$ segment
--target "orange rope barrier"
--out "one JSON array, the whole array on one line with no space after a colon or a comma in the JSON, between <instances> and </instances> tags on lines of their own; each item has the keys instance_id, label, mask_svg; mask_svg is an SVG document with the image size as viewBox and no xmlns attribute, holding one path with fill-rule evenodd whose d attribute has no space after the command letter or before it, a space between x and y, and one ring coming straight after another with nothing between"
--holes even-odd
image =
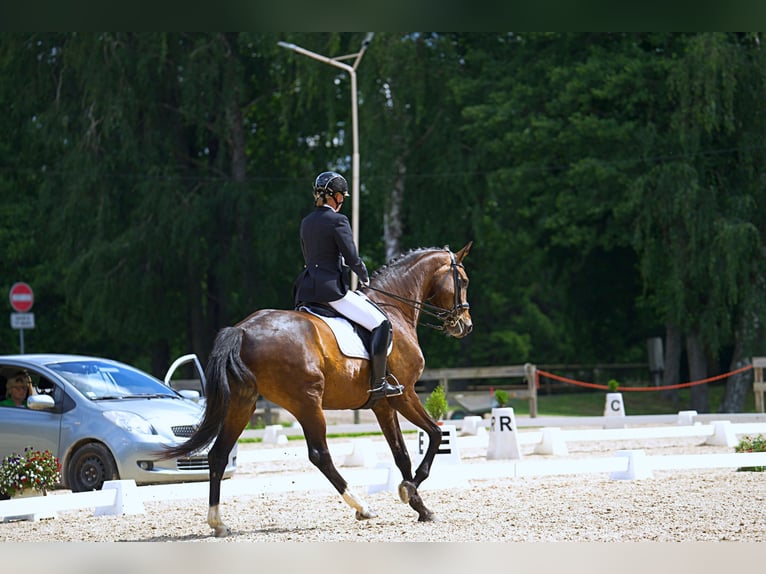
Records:
<instances>
[{"instance_id":1,"label":"orange rope barrier","mask_svg":"<svg viewBox=\"0 0 766 574\"><path fill-rule=\"evenodd\" d=\"M745 366L730 372L696 381L672 385L663 386L641 387L618 387L618 391L663 391L690 387L703 384L735 375L753 368L752 364ZM541 375L557 381L600 390L609 390L608 385L603 385L578 381L537 369L537 386L539 389L539 376Z\"/></svg>"}]
</instances>

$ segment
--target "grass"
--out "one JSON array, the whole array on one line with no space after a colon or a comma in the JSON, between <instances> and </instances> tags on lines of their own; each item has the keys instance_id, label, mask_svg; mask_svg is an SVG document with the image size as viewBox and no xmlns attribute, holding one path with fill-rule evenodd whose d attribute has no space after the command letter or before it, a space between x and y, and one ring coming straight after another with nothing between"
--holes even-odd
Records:
<instances>
[{"instance_id":1,"label":"grass","mask_svg":"<svg viewBox=\"0 0 766 574\"><path fill-rule=\"evenodd\" d=\"M538 416L603 416L606 395L605 391L579 392L561 393L549 395L538 394ZM678 402L674 402L663 398L661 392L623 392L623 399L626 415L672 414L682 410L692 410L690 389L681 389L678 393ZM708 385L710 412L715 414L723 398L726 385ZM507 405L513 408L516 415L529 415L529 402L522 399L511 399ZM381 435L379 432L360 432L354 433L327 434L328 438L349 438ZM744 412L755 412L753 392L749 392L746 396ZM261 442L261 438L240 438L239 443L254 443ZM302 435L288 436L288 440L304 440ZM260 426L247 428L264 428ZM288 422L283 426L289 426Z\"/></svg>"},{"instance_id":2,"label":"grass","mask_svg":"<svg viewBox=\"0 0 766 574\"><path fill-rule=\"evenodd\" d=\"M601 391L594 392L577 392L548 395L538 394L538 416L603 416L606 392ZM661 392L634 392L626 391L622 392L626 415L672 414L682 410L692 410L690 389L680 389L677 403L663 397ZM725 385L709 385L709 395L710 413L716 413L723 398L725 390ZM529 404L527 400L515 399L508 404L514 409L515 414L529 415ZM755 412L754 396L752 392L746 395L744 412Z\"/></svg>"}]
</instances>

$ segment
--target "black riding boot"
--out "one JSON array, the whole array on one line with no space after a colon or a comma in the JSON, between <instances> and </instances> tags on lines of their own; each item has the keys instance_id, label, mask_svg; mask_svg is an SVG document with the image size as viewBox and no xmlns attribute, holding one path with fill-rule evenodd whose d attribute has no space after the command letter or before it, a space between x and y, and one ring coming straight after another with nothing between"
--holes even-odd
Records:
<instances>
[{"instance_id":1,"label":"black riding boot","mask_svg":"<svg viewBox=\"0 0 766 574\"><path fill-rule=\"evenodd\" d=\"M389 320L386 320L372 331L369 350L371 366L371 374L370 393L377 396L384 397L389 397L401 395L404 387L398 384L393 385L387 380L386 367L388 346L390 341L391 327Z\"/></svg>"}]
</instances>

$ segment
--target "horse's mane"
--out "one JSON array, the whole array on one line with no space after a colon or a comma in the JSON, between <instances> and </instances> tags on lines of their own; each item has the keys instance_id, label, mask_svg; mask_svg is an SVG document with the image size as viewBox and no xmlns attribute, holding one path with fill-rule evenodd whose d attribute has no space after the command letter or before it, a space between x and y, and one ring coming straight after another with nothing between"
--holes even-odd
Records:
<instances>
[{"instance_id":1,"label":"horse's mane","mask_svg":"<svg viewBox=\"0 0 766 574\"><path fill-rule=\"evenodd\" d=\"M386 275L392 268L397 267L403 263L407 263L414 259L419 255L425 252L449 250L448 245L443 247L420 247L411 249L393 258L372 273L372 277L377 277L381 275Z\"/></svg>"}]
</instances>

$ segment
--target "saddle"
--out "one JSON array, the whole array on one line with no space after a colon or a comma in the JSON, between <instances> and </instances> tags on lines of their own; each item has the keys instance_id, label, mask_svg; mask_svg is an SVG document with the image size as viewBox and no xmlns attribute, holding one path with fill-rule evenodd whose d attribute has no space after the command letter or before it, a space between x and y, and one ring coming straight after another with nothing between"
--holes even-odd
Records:
<instances>
[{"instance_id":1,"label":"saddle","mask_svg":"<svg viewBox=\"0 0 766 574\"><path fill-rule=\"evenodd\" d=\"M366 359L370 358L368 350L370 346L371 332L359 325L350 321L327 304L300 302L294 309L303 312L307 312L320 318L330 327L343 354L350 357Z\"/></svg>"}]
</instances>

